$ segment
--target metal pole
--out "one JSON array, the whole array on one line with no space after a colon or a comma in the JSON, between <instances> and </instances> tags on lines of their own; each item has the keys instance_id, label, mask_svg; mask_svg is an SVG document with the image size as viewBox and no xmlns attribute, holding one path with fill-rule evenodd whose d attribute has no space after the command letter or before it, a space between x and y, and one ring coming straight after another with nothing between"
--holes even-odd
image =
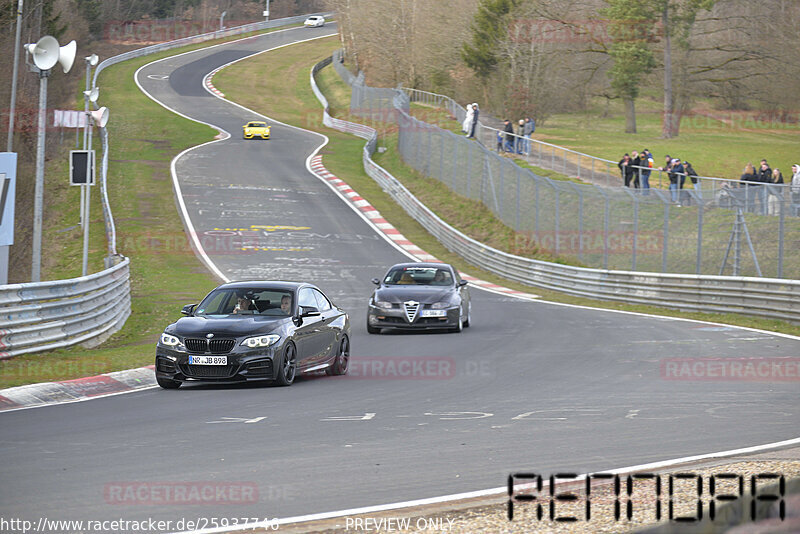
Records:
<instances>
[{"instance_id":1,"label":"metal pole","mask_svg":"<svg viewBox=\"0 0 800 534\"><path fill-rule=\"evenodd\" d=\"M779 225L778 248L777 273L777 278L783 278L784 245L785 219L785 193L783 189L781 189L781 195L779 198Z\"/></svg>"},{"instance_id":2,"label":"metal pole","mask_svg":"<svg viewBox=\"0 0 800 534\"><path fill-rule=\"evenodd\" d=\"M88 252L89 230L90 199L91 197L91 181L93 177L93 166L94 160L91 156L92 142L93 135L89 135L88 141L87 158L87 167L85 193L85 208L83 234L83 249L82 276L88 275ZM92 118L87 114L87 124L91 125Z\"/></svg>"},{"instance_id":3,"label":"metal pole","mask_svg":"<svg viewBox=\"0 0 800 534\"><path fill-rule=\"evenodd\" d=\"M669 213L670 203L662 199L664 206L664 222L662 244L662 267L661 272L663 273L667 272L668 248L669 220Z\"/></svg>"},{"instance_id":4,"label":"metal pole","mask_svg":"<svg viewBox=\"0 0 800 534\"><path fill-rule=\"evenodd\" d=\"M15 37L15 42L13 68L11 94L7 148L7 152L13 152L13 139L15 115L16 91L18 72L20 39L21 33L21 27L23 7L23 0L19 0L18 4Z\"/></svg>"},{"instance_id":5,"label":"metal pole","mask_svg":"<svg viewBox=\"0 0 800 534\"><path fill-rule=\"evenodd\" d=\"M83 150L87 150L89 111L89 97L90 73L91 68L90 63L90 57L85 57L86 67L85 89L84 96L84 116L86 119L86 124L84 128L83 145ZM88 166L87 168L87 185L81 186L80 217L81 228L83 229L86 224L85 188L88 187Z\"/></svg>"},{"instance_id":6,"label":"metal pole","mask_svg":"<svg viewBox=\"0 0 800 534\"><path fill-rule=\"evenodd\" d=\"M34 206L31 282L37 283L41 281L42 230L44 177L46 109L47 97L47 81L50 71L39 71L40 81L37 146Z\"/></svg>"}]
</instances>

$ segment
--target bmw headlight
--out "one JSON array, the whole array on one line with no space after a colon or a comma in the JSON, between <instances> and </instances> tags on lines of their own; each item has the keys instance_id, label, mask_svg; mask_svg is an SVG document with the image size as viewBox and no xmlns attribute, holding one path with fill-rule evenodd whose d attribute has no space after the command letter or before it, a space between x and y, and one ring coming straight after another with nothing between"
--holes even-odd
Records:
<instances>
[{"instance_id":1,"label":"bmw headlight","mask_svg":"<svg viewBox=\"0 0 800 534\"><path fill-rule=\"evenodd\" d=\"M376 307L384 309L391 309L393 308L393 304L391 302L385 301L375 301L374 304Z\"/></svg>"},{"instance_id":2,"label":"bmw headlight","mask_svg":"<svg viewBox=\"0 0 800 534\"><path fill-rule=\"evenodd\" d=\"M430 309L445 309L453 306L453 304L449 302L445 301L441 301L432 304Z\"/></svg>"},{"instance_id":3,"label":"bmw headlight","mask_svg":"<svg viewBox=\"0 0 800 534\"><path fill-rule=\"evenodd\" d=\"M162 333L160 339L160 343L165 346L174 347L180 345L181 343L180 339L175 336L166 333Z\"/></svg>"},{"instance_id":4,"label":"bmw headlight","mask_svg":"<svg viewBox=\"0 0 800 534\"><path fill-rule=\"evenodd\" d=\"M272 334L264 336L259 336L247 338L242 341L241 345L246 346L250 348L259 348L268 347L278 342L280 335L276 334Z\"/></svg>"}]
</instances>

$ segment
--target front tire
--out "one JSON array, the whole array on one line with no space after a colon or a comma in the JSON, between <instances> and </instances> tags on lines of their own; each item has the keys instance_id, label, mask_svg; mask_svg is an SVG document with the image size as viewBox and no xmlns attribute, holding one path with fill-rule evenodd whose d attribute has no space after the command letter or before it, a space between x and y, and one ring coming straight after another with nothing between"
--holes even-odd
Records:
<instances>
[{"instance_id":1,"label":"front tire","mask_svg":"<svg viewBox=\"0 0 800 534\"><path fill-rule=\"evenodd\" d=\"M469 302L467 308L467 315L465 320L463 323L463 327L467 329L470 325L471 321L471 302Z\"/></svg>"},{"instance_id":2,"label":"front tire","mask_svg":"<svg viewBox=\"0 0 800 534\"><path fill-rule=\"evenodd\" d=\"M177 389L181 386L181 382L157 376L156 377L157 384L164 389Z\"/></svg>"},{"instance_id":3,"label":"front tire","mask_svg":"<svg viewBox=\"0 0 800 534\"><path fill-rule=\"evenodd\" d=\"M296 357L296 348L292 343L288 343L280 359L275 380L275 384L281 386L290 386L294 381L296 373L297 358Z\"/></svg>"},{"instance_id":4,"label":"front tire","mask_svg":"<svg viewBox=\"0 0 800 534\"><path fill-rule=\"evenodd\" d=\"M457 326L453 327L450 332L458 333L462 332L464 326L464 322L461 317L460 312L461 314L461 310L459 308L459 315L457 323Z\"/></svg>"}]
</instances>

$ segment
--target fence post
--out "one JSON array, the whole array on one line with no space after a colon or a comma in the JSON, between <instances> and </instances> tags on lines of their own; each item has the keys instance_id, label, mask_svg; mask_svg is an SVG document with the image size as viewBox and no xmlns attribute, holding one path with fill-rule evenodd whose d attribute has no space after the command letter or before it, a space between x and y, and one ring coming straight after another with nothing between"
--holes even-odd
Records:
<instances>
[{"instance_id":1,"label":"fence post","mask_svg":"<svg viewBox=\"0 0 800 534\"><path fill-rule=\"evenodd\" d=\"M779 199L779 224L778 247L777 272L777 278L783 278L784 245L785 226L784 228L785 220L785 209L784 211L785 203L784 199L785 197L785 191L781 188L781 196Z\"/></svg>"},{"instance_id":2,"label":"fence post","mask_svg":"<svg viewBox=\"0 0 800 534\"><path fill-rule=\"evenodd\" d=\"M520 224L520 200L521 178L520 176L521 172L521 168L517 166L516 173L516 227L516 231L521 231Z\"/></svg>"},{"instance_id":3,"label":"fence post","mask_svg":"<svg viewBox=\"0 0 800 534\"><path fill-rule=\"evenodd\" d=\"M443 129L440 134L440 141L441 145L440 150L440 155L439 176L439 180L444 183L443 165L444 159L444 153L445 137L446 133Z\"/></svg>"},{"instance_id":4,"label":"fence post","mask_svg":"<svg viewBox=\"0 0 800 534\"><path fill-rule=\"evenodd\" d=\"M432 130L427 124L426 127L428 133L427 146L428 150L427 151L427 155L425 167L425 174L431 175L431 168L432 146Z\"/></svg>"},{"instance_id":5,"label":"fence post","mask_svg":"<svg viewBox=\"0 0 800 534\"><path fill-rule=\"evenodd\" d=\"M663 224L662 247L662 267L661 272L666 274L667 270L668 248L669 215L670 202L666 201L662 199L664 207L664 220Z\"/></svg>"},{"instance_id":6,"label":"fence post","mask_svg":"<svg viewBox=\"0 0 800 534\"><path fill-rule=\"evenodd\" d=\"M608 270L609 245L608 247L609 232L610 220L609 222L610 213L609 198L606 192L601 191L604 197L604 251L603 268Z\"/></svg>"},{"instance_id":7,"label":"fence post","mask_svg":"<svg viewBox=\"0 0 800 534\"><path fill-rule=\"evenodd\" d=\"M539 223L539 215L540 211L539 207L540 205L539 201L540 199L539 190L539 186L540 180L537 176L534 183L535 185L535 232L538 239L539 237L539 232L540 228Z\"/></svg>"},{"instance_id":8,"label":"fence post","mask_svg":"<svg viewBox=\"0 0 800 534\"><path fill-rule=\"evenodd\" d=\"M500 175L500 180L499 209L497 215L501 222L506 223L503 219L504 207L505 209L504 200L504 183L505 171L504 166L501 162Z\"/></svg>"},{"instance_id":9,"label":"fence post","mask_svg":"<svg viewBox=\"0 0 800 534\"><path fill-rule=\"evenodd\" d=\"M452 187L451 188L454 192L458 190L457 189L456 183L458 172L458 154L460 142L457 142L454 144L453 159Z\"/></svg>"},{"instance_id":10,"label":"fence post","mask_svg":"<svg viewBox=\"0 0 800 534\"><path fill-rule=\"evenodd\" d=\"M470 192L472 163L472 158L474 143L470 143L469 145L467 161L467 170L466 177L467 175L466 194L467 198L471 198Z\"/></svg>"},{"instance_id":11,"label":"fence post","mask_svg":"<svg viewBox=\"0 0 800 534\"><path fill-rule=\"evenodd\" d=\"M697 248L696 253L696 274L701 275L702 250L703 222L704 208L704 201L698 195L697 199L698 211Z\"/></svg>"},{"instance_id":12,"label":"fence post","mask_svg":"<svg viewBox=\"0 0 800 534\"><path fill-rule=\"evenodd\" d=\"M559 244L560 240L559 212L560 202L560 189L554 184L553 184L555 191L555 254L557 258L560 252L560 248Z\"/></svg>"},{"instance_id":13,"label":"fence post","mask_svg":"<svg viewBox=\"0 0 800 534\"><path fill-rule=\"evenodd\" d=\"M576 191L577 189L579 203L578 207L579 241L579 251L578 258L580 262L583 262L583 193L581 189L575 186Z\"/></svg>"}]
</instances>

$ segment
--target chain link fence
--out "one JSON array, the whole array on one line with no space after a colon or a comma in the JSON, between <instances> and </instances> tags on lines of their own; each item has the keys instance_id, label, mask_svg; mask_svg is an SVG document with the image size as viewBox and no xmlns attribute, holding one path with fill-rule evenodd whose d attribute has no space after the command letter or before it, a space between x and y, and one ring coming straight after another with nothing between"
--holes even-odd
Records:
<instances>
[{"instance_id":1,"label":"chain link fence","mask_svg":"<svg viewBox=\"0 0 800 534\"><path fill-rule=\"evenodd\" d=\"M396 123L399 134L398 147L403 160L417 171L441 181L458 194L484 203L508 226L516 230L527 249L532 245L577 265L604 269L693 274L800 278L800 192L792 194L789 186L757 185L734 187L723 180L702 177L695 188L672 191L655 188L647 190L597 185L611 172L589 157L561 148L558 157L552 144L548 157L543 150L532 162L548 158L555 167L574 160L575 169L591 169L580 176L595 183L556 180L541 176L490 149L486 139L490 133L496 138L497 130L482 126L478 142L414 118L409 113L411 100L444 107L457 119L464 119L464 109L442 95L421 96L419 91L368 87L362 75L352 76L341 62L341 54L335 55L333 64L344 80L352 83L351 114L375 121ZM535 154L533 143L522 147ZM519 143L533 140L516 138Z\"/></svg>"}]
</instances>

